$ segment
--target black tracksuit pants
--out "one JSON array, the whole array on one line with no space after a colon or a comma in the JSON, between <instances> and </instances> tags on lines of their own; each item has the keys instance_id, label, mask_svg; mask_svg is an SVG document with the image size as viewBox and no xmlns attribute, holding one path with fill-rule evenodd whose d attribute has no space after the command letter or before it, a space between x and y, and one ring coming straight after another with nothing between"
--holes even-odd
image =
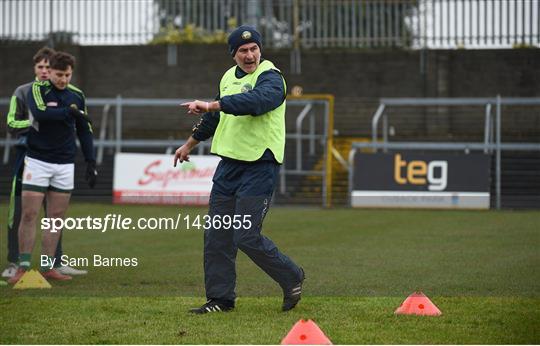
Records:
<instances>
[{"instance_id":1,"label":"black tracksuit pants","mask_svg":"<svg viewBox=\"0 0 540 346\"><path fill-rule=\"evenodd\" d=\"M234 304L236 279L235 262L238 248L242 251L285 290L289 289L296 285L301 279L301 270L291 259L279 251L275 244L268 238L261 234L263 220L270 206L271 197L276 186L280 166L275 161L263 160L252 162L245 162L223 158L219 164L213 179L213 186L210 198L209 216L213 217L217 215L221 217L228 215L232 218L237 214L237 219L243 220L240 229L228 228L210 228L205 230L204 243L204 263L206 295L208 299L215 299ZM252 223L244 222L244 215Z\"/></svg>"}]
</instances>

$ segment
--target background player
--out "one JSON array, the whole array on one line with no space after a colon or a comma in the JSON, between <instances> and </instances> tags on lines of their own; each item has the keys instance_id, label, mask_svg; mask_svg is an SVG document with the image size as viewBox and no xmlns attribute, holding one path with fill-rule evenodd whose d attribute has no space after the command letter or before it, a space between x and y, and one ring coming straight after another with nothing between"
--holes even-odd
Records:
<instances>
[{"instance_id":1,"label":"background player","mask_svg":"<svg viewBox=\"0 0 540 346\"><path fill-rule=\"evenodd\" d=\"M9 131L17 140L16 150L11 189L9 210L8 211L8 266L2 273L2 277L10 278L16 273L18 266L19 250L18 235L18 231L21 213L21 199L22 175L24 167L24 159L27 149L27 137L30 124L28 117L27 96L31 88L33 82L29 82L16 88L11 98L10 106L7 118L7 126ZM55 52L52 48L45 47L36 52L33 58L34 66L35 81L45 81L49 79L50 66L49 65L49 59ZM69 266L61 266L62 246L62 240L60 237L55 254L56 263L60 272L67 275L85 275L87 271L73 268Z\"/></svg>"},{"instance_id":2,"label":"background player","mask_svg":"<svg viewBox=\"0 0 540 346\"><path fill-rule=\"evenodd\" d=\"M91 124L87 114L84 94L80 90L69 84L75 65L75 57L63 52L57 52L50 59L50 81L37 81L33 83L28 95L29 118L31 125L28 134L28 148L23 176L22 193L22 212L19 230L19 267L16 273L8 282L16 283L31 265L31 253L34 245L36 224L40 208L45 197L47 200L47 216L51 218L63 218L68 206L74 181L74 162L76 153L75 132L79 139L87 164L86 178L91 188L95 185L97 174L95 162ZM49 263L53 263L53 256L61 231L53 232L44 229L41 252L49 257ZM71 276L62 274L58 271L42 265L41 270L46 279L61 280L70 280Z\"/></svg>"}]
</instances>

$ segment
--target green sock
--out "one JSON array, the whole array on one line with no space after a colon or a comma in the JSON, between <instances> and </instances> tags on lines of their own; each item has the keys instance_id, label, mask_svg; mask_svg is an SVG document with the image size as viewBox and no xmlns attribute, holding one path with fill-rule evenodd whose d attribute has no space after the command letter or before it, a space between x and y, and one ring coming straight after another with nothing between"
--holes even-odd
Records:
<instances>
[{"instance_id":1,"label":"green sock","mask_svg":"<svg viewBox=\"0 0 540 346\"><path fill-rule=\"evenodd\" d=\"M45 272L51 270L50 265L46 265L48 266L40 266L40 272ZM47 255L48 259L47 263L53 263L54 256L48 256Z\"/></svg>"},{"instance_id":2,"label":"green sock","mask_svg":"<svg viewBox=\"0 0 540 346\"><path fill-rule=\"evenodd\" d=\"M31 253L20 253L19 258L19 267L25 270L27 270L30 268L31 262Z\"/></svg>"}]
</instances>

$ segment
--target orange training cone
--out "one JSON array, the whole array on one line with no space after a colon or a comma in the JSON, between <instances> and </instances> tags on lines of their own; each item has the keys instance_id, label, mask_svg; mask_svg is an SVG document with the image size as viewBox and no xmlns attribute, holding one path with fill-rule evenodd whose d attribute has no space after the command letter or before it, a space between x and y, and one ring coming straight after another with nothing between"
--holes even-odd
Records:
<instances>
[{"instance_id":1,"label":"orange training cone","mask_svg":"<svg viewBox=\"0 0 540 346\"><path fill-rule=\"evenodd\" d=\"M281 342L282 345L304 345L308 344L315 345L332 345L332 343L324 333L317 325L315 322L310 319L306 321L302 319L295 323L295 324L289 332Z\"/></svg>"},{"instance_id":2,"label":"orange training cone","mask_svg":"<svg viewBox=\"0 0 540 346\"><path fill-rule=\"evenodd\" d=\"M432 301L425 295L420 291L414 293L407 297L400 307L396 309L395 314L408 314L434 316L440 316L442 313Z\"/></svg>"}]
</instances>

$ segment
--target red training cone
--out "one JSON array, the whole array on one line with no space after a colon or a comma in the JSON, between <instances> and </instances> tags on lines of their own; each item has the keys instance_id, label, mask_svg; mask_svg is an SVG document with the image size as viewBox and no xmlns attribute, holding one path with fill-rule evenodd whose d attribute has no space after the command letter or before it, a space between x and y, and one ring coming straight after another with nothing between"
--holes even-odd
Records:
<instances>
[{"instance_id":1,"label":"red training cone","mask_svg":"<svg viewBox=\"0 0 540 346\"><path fill-rule=\"evenodd\" d=\"M332 345L332 343L324 333L317 325L315 322L310 319L306 321L302 319L295 323L295 324L289 332L281 342L281 345L304 345L308 344L315 345Z\"/></svg>"},{"instance_id":2,"label":"red training cone","mask_svg":"<svg viewBox=\"0 0 540 346\"><path fill-rule=\"evenodd\" d=\"M418 291L408 296L402 304L396 309L395 314L408 314L434 316L440 316L442 313L432 301L425 295L421 292Z\"/></svg>"}]
</instances>

